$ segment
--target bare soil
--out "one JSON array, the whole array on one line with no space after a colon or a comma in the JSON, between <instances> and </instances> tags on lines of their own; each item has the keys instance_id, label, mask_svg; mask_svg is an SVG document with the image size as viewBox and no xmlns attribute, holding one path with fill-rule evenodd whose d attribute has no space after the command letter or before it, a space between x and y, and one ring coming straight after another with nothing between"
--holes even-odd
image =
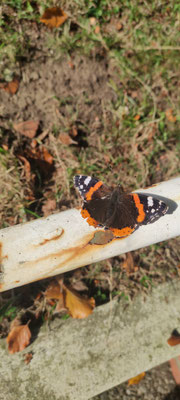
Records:
<instances>
[{"instance_id":1,"label":"bare soil","mask_svg":"<svg viewBox=\"0 0 180 400\"><path fill-rule=\"evenodd\" d=\"M108 80L113 74L113 67L104 58L97 60L94 58L89 58L78 56L71 60L66 57L65 59L55 60L53 58L41 57L21 67L18 74L20 81L20 85L17 94L11 97L8 93L0 90L1 116L1 121L13 122L21 120L37 119L41 121L41 129L51 129L59 126L62 121L61 116L65 119L69 119L69 124L74 113L76 117L75 122L80 122L84 125L87 124L88 128L92 131L97 116L99 120L102 114L102 103L106 103L114 101L116 96L112 89L108 85Z\"/></svg>"}]
</instances>

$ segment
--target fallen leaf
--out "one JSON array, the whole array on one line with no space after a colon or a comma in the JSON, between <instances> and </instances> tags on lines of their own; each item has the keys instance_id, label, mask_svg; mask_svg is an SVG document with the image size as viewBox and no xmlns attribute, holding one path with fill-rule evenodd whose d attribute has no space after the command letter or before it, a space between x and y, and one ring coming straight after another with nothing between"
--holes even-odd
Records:
<instances>
[{"instance_id":1,"label":"fallen leaf","mask_svg":"<svg viewBox=\"0 0 180 400\"><path fill-rule=\"evenodd\" d=\"M106 154L104 154L103 157L106 164L109 164L110 162L110 156Z\"/></svg>"},{"instance_id":2,"label":"fallen leaf","mask_svg":"<svg viewBox=\"0 0 180 400\"><path fill-rule=\"evenodd\" d=\"M76 127L77 126L72 126L71 133L70 131L71 136L76 137L78 135L78 131Z\"/></svg>"},{"instance_id":3,"label":"fallen leaf","mask_svg":"<svg viewBox=\"0 0 180 400\"><path fill-rule=\"evenodd\" d=\"M30 144L33 149L37 146L38 143L36 139L32 139L31 143Z\"/></svg>"},{"instance_id":4,"label":"fallen leaf","mask_svg":"<svg viewBox=\"0 0 180 400\"><path fill-rule=\"evenodd\" d=\"M47 8L44 13L40 19L40 21L48 26L48 27L53 28L61 26L66 20L68 17L66 13L59 7L53 7L51 8Z\"/></svg>"},{"instance_id":5,"label":"fallen leaf","mask_svg":"<svg viewBox=\"0 0 180 400\"><path fill-rule=\"evenodd\" d=\"M37 302L35 301L39 301L42 295L42 294L43 293L39 292L36 297L34 301Z\"/></svg>"},{"instance_id":6,"label":"fallen leaf","mask_svg":"<svg viewBox=\"0 0 180 400\"><path fill-rule=\"evenodd\" d=\"M137 114L134 118L135 121L138 121L140 119L140 115Z\"/></svg>"},{"instance_id":7,"label":"fallen leaf","mask_svg":"<svg viewBox=\"0 0 180 400\"><path fill-rule=\"evenodd\" d=\"M29 364L32 359L33 355L32 352L28 352L30 353L26 353L24 359L25 364Z\"/></svg>"},{"instance_id":8,"label":"fallen leaf","mask_svg":"<svg viewBox=\"0 0 180 400\"><path fill-rule=\"evenodd\" d=\"M176 329L174 330L173 331L170 338L167 340L167 343L171 346L175 346L179 344L180 344L180 334Z\"/></svg>"},{"instance_id":9,"label":"fallen leaf","mask_svg":"<svg viewBox=\"0 0 180 400\"><path fill-rule=\"evenodd\" d=\"M116 24L116 28L118 31L122 30L123 26L120 22L117 22Z\"/></svg>"},{"instance_id":10,"label":"fallen leaf","mask_svg":"<svg viewBox=\"0 0 180 400\"><path fill-rule=\"evenodd\" d=\"M66 133L60 133L59 136L60 137L58 137L62 144L69 145L74 144L78 144Z\"/></svg>"},{"instance_id":11,"label":"fallen leaf","mask_svg":"<svg viewBox=\"0 0 180 400\"><path fill-rule=\"evenodd\" d=\"M62 290L59 284L56 280L55 280L51 282L48 287L44 294L46 298L51 299L62 299Z\"/></svg>"},{"instance_id":12,"label":"fallen leaf","mask_svg":"<svg viewBox=\"0 0 180 400\"><path fill-rule=\"evenodd\" d=\"M47 163L48 164L50 165L48 166L52 168L53 161L53 157L47 150L44 146L40 146L42 147L40 148L36 146L29 149L26 152L28 158L30 159L37 160L37 162L42 163L42 167L44 171L44 164L45 162L48 167ZM47 169L46 172L47 174Z\"/></svg>"},{"instance_id":13,"label":"fallen leaf","mask_svg":"<svg viewBox=\"0 0 180 400\"><path fill-rule=\"evenodd\" d=\"M31 167L29 161L24 157L20 155L17 157L24 163L24 167L25 175L27 181L31 180Z\"/></svg>"},{"instance_id":14,"label":"fallen leaf","mask_svg":"<svg viewBox=\"0 0 180 400\"><path fill-rule=\"evenodd\" d=\"M145 372L140 373L142 374L137 375L137 376L132 378L128 380L128 385L132 385L137 384L145 377Z\"/></svg>"},{"instance_id":15,"label":"fallen leaf","mask_svg":"<svg viewBox=\"0 0 180 400\"><path fill-rule=\"evenodd\" d=\"M94 284L96 287L99 286L100 282L98 279L94 279Z\"/></svg>"},{"instance_id":16,"label":"fallen leaf","mask_svg":"<svg viewBox=\"0 0 180 400\"><path fill-rule=\"evenodd\" d=\"M129 252L125 254L125 261L124 261L122 266L125 270L126 269L128 275L129 275L135 272L136 270L137 272L138 267L134 265L134 260L131 252Z\"/></svg>"},{"instance_id":17,"label":"fallen leaf","mask_svg":"<svg viewBox=\"0 0 180 400\"><path fill-rule=\"evenodd\" d=\"M10 150L9 149L7 144L2 144L2 148L6 151Z\"/></svg>"},{"instance_id":18,"label":"fallen leaf","mask_svg":"<svg viewBox=\"0 0 180 400\"><path fill-rule=\"evenodd\" d=\"M16 93L19 87L19 82L17 78L14 78L11 82L5 83L0 84L0 88L4 89L7 92L13 95L14 94Z\"/></svg>"},{"instance_id":19,"label":"fallen leaf","mask_svg":"<svg viewBox=\"0 0 180 400\"><path fill-rule=\"evenodd\" d=\"M91 26L95 26L97 22L96 18L94 17L92 17L88 20L90 20L90 24Z\"/></svg>"},{"instance_id":20,"label":"fallen leaf","mask_svg":"<svg viewBox=\"0 0 180 400\"><path fill-rule=\"evenodd\" d=\"M95 302L94 298L86 299L81 297L76 293L73 291L69 289L64 285L63 286L63 287L65 295L65 305L66 307L69 311L70 315L74 318L80 319L85 318L92 313L95 306Z\"/></svg>"},{"instance_id":21,"label":"fallen leaf","mask_svg":"<svg viewBox=\"0 0 180 400\"><path fill-rule=\"evenodd\" d=\"M180 344L180 337L171 336L167 341L167 343L171 346L175 346L179 344Z\"/></svg>"},{"instance_id":22,"label":"fallen leaf","mask_svg":"<svg viewBox=\"0 0 180 400\"><path fill-rule=\"evenodd\" d=\"M16 124L14 124L13 127L17 132L31 139L35 136L39 125L39 121L28 120L30 121L26 121Z\"/></svg>"},{"instance_id":23,"label":"fallen leaf","mask_svg":"<svg viewBox=\"0 0 180 400\"><path fill-rule=\"evenodd\" d=\"M138 91L132 91L131 94L131 96L133 99L138 97Z\"/></svg>"},{"instance_id":24,"label":"fallen leaf","mask_svg":"<svg viewBox=\"0 0 180 400\"><path fill-rule=\"evenodd\" d=\"M165 111L166 117L168 120L168 121L172 122L176 122L176 118L173 114L173 111L170 107L170 109L168 109Z\"/></svg>"},{"instance_id":25,"label":"fallen leaf","mask_svg":"<svg viewBox=\"0 0 180 400\"><path fill-rule=\"evenodd\" d=\"M29 328L27 324L26 325L22 325L16 326L11 330L6 339L8 346L9 353L12 354L16 352L22 351L25 347L27 347L30 342L31 337L31 333Z\"/></svg>"},{"instance_id":26,"label":"fallen leaf","mask_svg":"<svg viewBox=\"0 0 180 400\"><path fill-rule=\"evenodd\" d=\"M42 207L43 215L46 217L52 213L52 210L53 212L56 208L56 200L54 199L48 199L43 205Z\"/></svg>"},{"instance_id":27,"label":"fallen leaf","mask_svg":"<svg viewBox=\"0 0 180 400\"><path fill-rule=\"evenodd\" d=\"M94 30L95 34L99 34L100 32L100 27L97 25Z\"/></svg>"},{"instance_id":28,"label":"fallen leaf","mask_svg":"<svg viewBox=\"0 0 180 400\"><path fill-rule=\"evenodd\" d=\"M42 149L44 161L45 161L49 164L52 165L53 163L53 159L52 155L48 152L46 148L43 146Z\"/></svg>"}]
</instances>

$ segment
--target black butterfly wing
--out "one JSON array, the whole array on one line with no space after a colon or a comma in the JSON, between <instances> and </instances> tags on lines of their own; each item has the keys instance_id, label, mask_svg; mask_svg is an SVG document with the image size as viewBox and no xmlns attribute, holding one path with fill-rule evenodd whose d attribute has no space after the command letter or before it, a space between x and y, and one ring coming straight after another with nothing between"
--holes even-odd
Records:
<instances>
[{"instance_id":1,"label":"black butterfly wing","mask_svg":"<svg viewBox=\"0 0 180 400\"><path fill-rule=\"evenodd\" d=\"M166 214L169 208L167 204L161 200L160 200L153 196L144 194L138 193L138 195L140 202L143 206L145 217L141 224L144 225L148 224L153 223Z\"/></svg>"}]
</instances>

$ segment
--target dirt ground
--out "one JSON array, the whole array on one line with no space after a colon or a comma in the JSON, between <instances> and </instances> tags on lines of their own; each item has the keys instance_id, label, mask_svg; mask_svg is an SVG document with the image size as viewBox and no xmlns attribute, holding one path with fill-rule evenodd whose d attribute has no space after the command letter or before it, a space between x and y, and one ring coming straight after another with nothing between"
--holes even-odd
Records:
<instances>
[{"instance_id":1,"label":"dirt ground","mask_svg":"<svg viewBox=\"0 0 180 400\"><path fill-rule=\"evenodd\" d=\"M21 77L20 86L17 95L10 98L8 93L0 92L1 110L1 117L5 120L15 121L20 120L37 119L41 121L41 130L51 128L59 124L61 113L64 118L72 118L71 113L74 114L79 123L87 124L88 127L92 132L96 117L100 117L102 113L102 102L107 104L115 99L115 95L112 90L107 84L108 79L112 76L112 67L108 65L106 60L88 59L80 56L73 59L71 63L67 59L56 61L51 58L40 58L23 66L20 71Z\"/></svg>"}]
</instances>

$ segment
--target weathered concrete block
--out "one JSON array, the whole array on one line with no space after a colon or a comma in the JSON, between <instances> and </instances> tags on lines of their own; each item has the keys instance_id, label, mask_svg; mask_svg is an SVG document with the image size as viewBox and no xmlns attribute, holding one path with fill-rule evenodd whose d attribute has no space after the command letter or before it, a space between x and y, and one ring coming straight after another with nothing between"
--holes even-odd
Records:
<instances>
[{"instance_id":1,"label":"weathered concrete block","mask_svg":"<svg viewBox=\"0 0 180 400\"><path fill-rule=\"evenodd\" d=\"M27 348L23 352L9 355L6 346L5 340L0 340L0 400L50 400L86 400L138 374L170 359L180 354L180 346L171 347L167 344L167 340L175 328L180 330L180 279L153 289L149 297L139 296L131 303L114 301L103 306L97 308L91 316L83 320L75 320L71 319L63 321L57 319L50 324L50 328L43 326L36 340ZM27 366L24 362L24 354L33 350L33 358Z\"/></svg>"}]
</instances>

